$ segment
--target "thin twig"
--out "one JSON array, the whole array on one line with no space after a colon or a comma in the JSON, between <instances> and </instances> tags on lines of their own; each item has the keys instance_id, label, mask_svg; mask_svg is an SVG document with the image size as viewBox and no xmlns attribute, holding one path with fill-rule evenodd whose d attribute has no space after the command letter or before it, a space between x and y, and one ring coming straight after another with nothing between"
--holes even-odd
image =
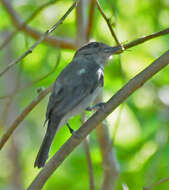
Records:
<instances>
[{"instance_id":1,"label":"thin twig","mask_svg":"<svg viewBox=\"0 0 169 190\"><path fill-rule=\"evenodd\" d=\"M18 63L24 58L31 53L32 53L33 49L39 44L51 33L61 24L62 24L65 19L77 5L80 0L76 0L74 4L73 2L73 4L61 18L61 19L48 30L30 47L27 51L18 58L10 63L1 73L0 71L0 77L5 73L12 67Z\"/></svg>"},{"instance_id":2,"label":"thin twig","mask_svg":"<svg viewBox=\"0 0 169 190\"><path fill-rule=\"evenodd\" d=\"M110 19L107 18L103 10L100 5L98 0L96 0L96 4L98 8L98 9L105 20L112 35L115 40L116 44L120 46L122 46L115 33L112 27Z\"/></svg>"},{"instance_id":3,"label":"thin twig","mask_svg":"<svg viewBox=\"0 0 169 190\"><path fill-rule=\"evenodd\" d=\"M9 128L5 133L0 140L0 151L2 148L9 138L13 133L14 131L24 119L33 109L51 90L52 88L52 86L50 86L39 94L36 99L31 102L23 111L15 120Z\"/></svg>"},{"instance_id":4,"label":"thin twig","mask_svg":"<svg viewBox=\"0 0 169 190\"><path fill-rule=\"evenodd\" d=\"M34 11L31 16L26 19L23 23L19 25L17 29L16 29L8 35L8 37L4 40L0 46L0 50L2 49L15 37L19 30L21 30L23 28L29 23L43 10L49 6L55 3L57 0L53 0L48 2L47 2L43 4Z\"/></svg>"},{"instance_id":5,"label":"thin twig","mask_svg":"<svg viewBox=\"0 0 169 190\"><path fill-rule=\"evenodd\" d=\"M20 30L27 34L36 40L40 38L41 34L42 35L44 34L35 29L27 25L28 24L23 25L22 23L23 23L20 19L21 16L17 14L13 8L10 3L10 1L2 0L1 1L1 2L4 7L8 13L14 26L18 28L20 28ZM44 42L45 42L53 46L58 47L58 43L59 44L61 48L72 49L76 49L76 47L74 41L70 40L71 39L60 38L52 36L46 36L44 40ZM9 42L5 42L3 43L7 43ZM10 37L13 38L13 36ZM21 28L19 27L22 26Z\"/></svg>"},{"instance_id":6,"label":"thin twig","mask_svg":"<svg viewBox=\"0 0 169 190\"><path fill-rule=\"evenodd\" d=\"M144 36L128 43L124 44L123 47L125 50L133 47L143 43L150 40L160 36L167 35L169 34L169 28L162 30L158 32L154 33L150 35ZM119 47L117 51L116 50L116 54L119 54L123 52L123 50L121 46L117 46L115 47Z\"/></svg>"},{"instance_id":7,"label":"thin twig","mask_svg":"<svg viewBox=\"0 0 169 190\"><path fill-rule=\"evenodd\" d=\"M75 132L73 134L62 146L57 152L49 161L45 166L39 173L28 188L27 190L40 190L46 182L48 179L53 173L62 163L68 156L86 137L93 130L97 127L100 122L101 122L115 109L131 95L147 81L153 76L169 64L169 50L157 59L154 62L141 72L132 79L117 92L104 106L104 113L102 109L99 110L90 118Z\"/></svg>"},{"instance_id":8,"label":"thin twig","mask_svg":"<svg viewBox=\"0 0 169 190\"><path fill-rule=\"evenodd\" d=\"M149 186L150 187L145 187L144 190L150 190L161 184L166 182L169 181L169 177L165 177L167 178L162 179L158 182Z\"/></svg>"},{"instance_id":9,"label":"thin twig","mask_svg":"<svg viewBox=\"0 0 169 190\"><path fill-rule=\"evenodd\" d=\"M58 67L58 64L59 66L61 55L59 50L59 52L57 58L57 60L55 65L52 69L52 70L48 72L48 73L43 76L39 77L41 78L36 79L33 81L20 88L15 90L12 92L2 96L0 96L0 100L6 98L7 98L13 95L14 94L18 93L30 87L31 87L40 81L44 80L45 79L55 72L57 67Z\"/></svg>"},{"instance_id":10,"label":"thin twig","mask_svg":"<svg viewBox=\"0 0 169 190\"><path fill-rule=\"evenodd\" d=\"M147 41L155 38L161 36L169 34L169 28L162 30L158 32L154 33L150 35L144 36L133 41L129 43L127 43L123 45L124 49L127 49L143 43Z\"/></svg>"}]
</instances>

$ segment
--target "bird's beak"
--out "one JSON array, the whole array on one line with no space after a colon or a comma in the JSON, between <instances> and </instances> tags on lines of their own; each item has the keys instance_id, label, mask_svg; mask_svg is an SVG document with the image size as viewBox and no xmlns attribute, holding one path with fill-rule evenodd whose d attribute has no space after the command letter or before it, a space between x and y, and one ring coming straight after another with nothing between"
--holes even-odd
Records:
<instances>
[{"instance_id":1,"label":"bird's beak","mask_svg":"<svg viewBox=\"0 0 169 190\"><path fill-rule=\"evenodd\" d=\"M114 54L118 54L122 51L122 47L121 46L117 46L113 47L109 46L110 47L106 47L104 50L105 53L110 53L110 55Z\"/></svg>"}]
</instances>

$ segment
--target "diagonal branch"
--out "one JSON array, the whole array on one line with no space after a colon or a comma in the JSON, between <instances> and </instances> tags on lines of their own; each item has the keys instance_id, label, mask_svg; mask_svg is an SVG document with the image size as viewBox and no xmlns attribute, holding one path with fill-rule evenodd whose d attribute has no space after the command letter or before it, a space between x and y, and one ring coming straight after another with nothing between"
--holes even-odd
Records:
<instances>
[{"instance_id":1,"label":"diagonal branch","mask_svg":"<svg viewBox=\"0 0 169 190\"><path fill-rule=\"evenodd\" d=\"M157 37L169 34L169 28L162 30L158 32L154 33L150 35L144 36L133 41L129 43L123 45L124 49L127 49L135 46L145 42L149 40L153 39Z\"/></svg>"},{"instance_id":2,"label":"diagonal branch","mask_svg":"<svg viewBox=\"0 0 169 190\"><path fill-rule=\"evenodd\" d=\"M125 49L127 49L142 43L144 43L144 42L159 36L169 34L169 28L166 29L161 31L150 35L148 36L143 37L133 41L122 46L125 47ZM119 51L118 49L117 53L121 53L122 52L121 47L120 45L119 47ZM0 150L4 144L4 142L2 145L2 139L0 142ZM12 131L13 132L15 129L12 130ZM32 110L34 108L33 106ZM5 133L4 137L6 135ZM5 143L7 141L6 139ZM10 135L12 134L11 132ZM9 136L8 137L9 139Z\"/></svg>"},{"instance_id":3,"label":"diagonal branch","mask_svg":"<svg viewBox=\"0 0 169 190\"><path fill-rule=\"evenodd\" d=\"M51 90L52 86L51 86L49 87L40 93L37 98L30 103L23 111L15 120L9 128L5 133L0 140L0 151L2 148L9 138L13 133L14 131L25 118L33 109Z\"/></svg>"},{"instance_id":4,"label":"diagonal branch","mask_svg":"<svg viewBox=\"0 0 169 190\"><path fill-rule=\"evenodd\" d=\"M0 49L2 49L16 34L18 30L20 30L27 34L36 40L40 38L41 34L42 35L44 34L28 26L27 23L31 21L39 12L40 11L49 5L55 2L55 0L53 1L51 1L40 6L25 22L20 21L20 17L15 11L9 2L5 0L1 0L2 4L8 13L14 26L17 28L16 31L15 31L9 35L7 39L0 45ZM76 49L75 43L72 40L68 39L62 39L57 37L57 38L53 36L46 36L44 40L44 42L45 42L51 45L58 47L58 43L61 48L73 49Z\"/></svg>"},{"instance_id":5,"label":"diagonal branch","mask_svg":"<svg viewBox=\"0 0 169 190\"><path fill-rule=\"evenodd\" d=\"M74 4L73 2L73 4L61 18L60 20L49 29L42 35L40 37L27 51L18 58L10 63L1 73L0 71L0 77L5 73L12 67L22 60L24 58L29 54L32 53L32 52L38 44L39 44L51 33L61 24L63 23L63 22L66 18L77 5L78 4L80 0L76 0Z\"/></svg>"},{"instance_id":6,"label":"diagonal branch","mask_svg":"<svg viewBox=\"0 0 169 190\"><path fill-rule=\"evenodd\" d=\"M125 85L106 103L105 104L104 108L104 112L100 109L90 118L75 132L73 134L63 145L59 150L50 160L42 170L41 170L32 183L28 188L28 190L40 190L46 182L48 179L53 173L62 163L68 156L86 137L91 131L95 129L97 125L101 122L114 110L131 95L139 88L148 80L158 72L168 65L169 63L169 50L156 60L149 66L137 75L132 79Z\"/></svg>"},{"instance_id":7,"label":"diagonal branch","mask_svg":"<svg viewBox=\"0 0 169 190\"><path fill-rule=\"evenodd\" d=\"M117 47L119 47L119 50L115 53L120 54L122 51L123 53L123 48L125 49L125 50L133 47L143 43L150 40L160 36L167 35L169 34L169 28L162 30L158 32L145 36L142 37L132 41L123 45L123 47L121 47L121 45Z\"/></svg>"}]
</instances>

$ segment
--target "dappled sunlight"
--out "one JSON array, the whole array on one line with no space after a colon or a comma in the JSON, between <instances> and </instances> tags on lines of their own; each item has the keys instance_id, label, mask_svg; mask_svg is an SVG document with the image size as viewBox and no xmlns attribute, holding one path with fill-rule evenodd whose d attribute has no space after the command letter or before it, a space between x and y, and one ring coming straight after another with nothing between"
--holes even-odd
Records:
<instances>
[{"instance_id":1,"label":"dappled sunlight","mask_svg":"<svg viewBox=\"0 0 169 190\"><path fill-rule=\"evenodd\" d=\"M154 106L154 102L156 97L156 95L151 84L147 85L144 86L140 89L134 94L133 93L133 98L135 105L139 108L148 108Z\"/></svg>"},{"instance_id":2,"label":"dappled sunlight","mask_svg":"<svg viewBox=\"0 0 169 190\"><path fill-rule=\"evenodd\" d=\"M156 143L152 141L149 141L145 143L138 152L136 152L132 159L129 161L128 166L128 170L129 172L133 172L141 170L145 165L148 160L154 155L158 148L157 144Z\"/></svg>"},{"instance_id":3,"label":"dappled sunlight","mask_svg":"<svg viewBox=\"0 0 169 190\"><path fill-rule=\"evenodd\" d=\"M164 104L167 106L169 106L169 86L163 86L163 87L159 89L158 94L159 98L162 102Z\"/></svg>"},{"instance_id":4,"label":"dappled sunlight","mask_svg":"<svg viewBox=\"0 0 169 190\"><path fill-rule=\"evenodd\" d=\"M41 46L38 46L34 52L34 53L31 54L24 59L24 69L30 72L33 72L37 70L35 69L39 69L43 63L43 60L45 56L46 52L46 47L43 45L39 45Z\"/></svg>"},{"instance_id":5,"label":"dappled sunlight","mask_svg":"<svg viewBox=\"0 0 169 190\"><path fill-rule=\"evenodd\" d=\"M134 76L144 69L147 65L149 65L152 61L153 60L151 56L143 55L145 54L139 54L141 53L133 55L133 53L131 52L129 53L127 53L122 56L122 64L123 62L122 66L126 73L129 77L133 77Z\"/></svg>"},{"instance_id":6,"label":"dappled sunlight","mask_svg":"<svg viewBox=\"0 0 169 190\"><path fill-rule=\"evenodd\" d=\"M124 105L126 106L123 106L120 118L119 126L117 127L117 131L115 135L115 145L121 146L122 147L128 149L136 145L141 139L141 132L140 125L137 119L128 106ZM116 122L116 120L118 117L120 107L119 109L118 107L118 110L117 110L110 115L107 119L108 123L110 127L111 134L113 134L114 127Z\"/></svg>"}]
</instances>

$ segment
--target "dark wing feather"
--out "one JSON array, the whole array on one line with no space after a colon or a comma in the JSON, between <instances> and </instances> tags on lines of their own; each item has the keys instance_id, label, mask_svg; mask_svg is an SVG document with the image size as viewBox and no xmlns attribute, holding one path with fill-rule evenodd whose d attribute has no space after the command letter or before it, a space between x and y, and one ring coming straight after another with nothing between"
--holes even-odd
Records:
<instances>
[{"instance_id":1,"label":"dark wing feather","mask_svg":"<svg viewBox=\"0 0 169 190\"><path fill-rule=\"evenodd\" d=\"M103 71L99 65L98 64L89 62L89 61L83 62L79 60L78 62L71 62L62 72L59 76L56 81L51 95L49 100L46 117L47 121L50 117L51 113L52 113L56 115L63 115L67 113L71 110L77 105L87 96L93 92L98 86L103 86L104 76ZM86 71L82 74L78 74L78 72L82 69Z\"/></svg>"}]
</instances>

